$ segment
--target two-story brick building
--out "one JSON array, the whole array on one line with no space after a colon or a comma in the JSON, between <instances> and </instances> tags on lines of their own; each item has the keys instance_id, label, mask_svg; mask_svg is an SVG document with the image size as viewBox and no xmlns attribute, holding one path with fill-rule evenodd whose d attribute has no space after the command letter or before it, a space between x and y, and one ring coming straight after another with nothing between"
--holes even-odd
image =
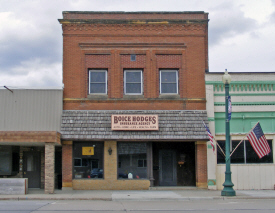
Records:
<instances>
[{"instance_id":1,"label":"two-story brick building","mask_svg":"<svg viewBox=\"0 0 275 213\"><path fill-rule=\"evenodd\" d=\"M204 12L63 12L63 19L59 19L63 30L63 81L64 85L63 104L64 104L61 128L62 140L62 188L85 189L147 189L151 186L188 186L207 187L207 134L203 126L203 120L207 123L204 70L208 70L208 14Z\"/></svg>"}]
</instances>

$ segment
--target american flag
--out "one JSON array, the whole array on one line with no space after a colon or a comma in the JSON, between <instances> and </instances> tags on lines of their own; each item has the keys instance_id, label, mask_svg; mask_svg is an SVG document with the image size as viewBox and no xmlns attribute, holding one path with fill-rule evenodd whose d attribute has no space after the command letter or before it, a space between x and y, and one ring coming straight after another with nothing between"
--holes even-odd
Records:
<instances>
[{"instance_id":1,"label":"american flag","mask_svg":"<svg viewBox=\"0 0 275 213\"><path fill-rule=\"evenodd\" d=\"M259 157L260 158L261 158L266 155L270 153L271 151L269 145L265 136L259 123L259 121L255 126L250 132L247 136L249 140L251 145Z\"/></svg>"},{"instance_id":2,"label":"american flag","mask_svg":"<svg viewBox=\"0 0 275 213\"><path fill-rule=\"evenodd\" d=\"M208 134L209 140L210 140L213 151L215 154L215 148L213 140L214 138L209 129L203 121L203 123L205 128Z\"/></svg>"}]
</instances>

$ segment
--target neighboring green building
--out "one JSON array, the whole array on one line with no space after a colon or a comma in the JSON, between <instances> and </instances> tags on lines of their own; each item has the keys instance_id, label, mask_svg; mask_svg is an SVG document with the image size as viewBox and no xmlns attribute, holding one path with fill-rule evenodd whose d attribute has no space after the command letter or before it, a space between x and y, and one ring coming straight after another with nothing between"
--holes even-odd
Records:
<instances>
[{"instance_id":1,"label":"neighboring green building","mask_svg":"<svg viewBox=\"0 0 275 213\"><path fill-rule=\"evenodd\" d=\"M275 179L275 172L273 144L275 137L275 73L229 73L232 78L230 86L230 94L232 102L232 117L230 121L230 129L232 145L232 151L243 138L245 140L238 147L231 157L232 182L234 183L234 189L274 189ZM225 134L225 96L224 85L222 81L222 77L224 73L205 73L206 87L207 111L208 116L210 131L222 148L224 148ZM214 156L210 142L208 146L208 189L223 189L225 167L223 154L217 146L215 141L215 154ZM259 159L257 155L251 146L246 136L248 132L252 129L257 122L259 122L268 141L272 151L269 155Z\"/></svg>"}]
</instances>

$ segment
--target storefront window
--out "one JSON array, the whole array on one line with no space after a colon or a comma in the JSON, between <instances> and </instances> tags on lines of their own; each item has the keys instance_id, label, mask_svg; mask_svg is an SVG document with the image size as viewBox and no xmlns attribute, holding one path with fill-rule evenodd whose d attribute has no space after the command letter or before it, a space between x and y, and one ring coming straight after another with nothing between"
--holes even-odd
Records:
<instances>
[{"instance_id":1,"label":"storefront window","mask_svg":"<svg viewBox=\"0 0 275 213\"><path fill-rule=\"evenodd\" d=\"M11 175L12 169L12 151L11 146L0 146L0 175Z\"/></svg>"},{"instance_id":2,"label":"storefront window","mask_svg":"<svg viewBox=\"0 0 275 213\"><path fill-rule=\"evenodd\" d=\"M260 159L252 147L249 141L245 139L239 146L239 141L232 141L232 150L234 150L238 145L238 147L234 152L231 157L231 163L234 164L240 164L259 163L273 163L273 154L272 141L268 139L268 143L270 147L271 151L269 154ZM220 149L219 147L217 150L217 163L220 164L224 164L225 162L225 158L223 154ZM218 143L224 152L225 154L225 141L218 141Z\"/></svg>"},{"instance_id":3,"label":"storefront window","mask_svg":"<svg viewBox=\"0 0 275 213\"><path fill-rule=\"evenodd\" d=\"M73 158L74 168L74 179L89 178L104 178L103 161L104 143L100 142L74 142L74 149L73 153L74 159Z\"/></svg>"},{"instance_id":4,"label":"storefront window","mask_svg":"<svg viewBox=\"0 0 275 213\"><path fill-rule=\"evenodd\" d=\"M146 179L147 177L147 144L145 143L129 143L121 142L119 143L118 144L118 178L121 179L121 178L128 179Z\"/></svg>"}]
</instances>

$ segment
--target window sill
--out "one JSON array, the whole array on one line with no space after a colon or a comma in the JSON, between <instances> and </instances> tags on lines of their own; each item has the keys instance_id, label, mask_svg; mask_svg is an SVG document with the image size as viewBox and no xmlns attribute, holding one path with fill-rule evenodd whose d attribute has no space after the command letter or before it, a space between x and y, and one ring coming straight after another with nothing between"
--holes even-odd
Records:
<instances>
[{"instance_id":1,"label":"window sill","mask_svg":"<svg viewBox=\"0 0 275 213\"><path fill-rule=\"evenodd\" d=\"M103 95L99 94L90 94L86 97L89 99L94 100L107 100L108 99L108 95L106 94L101 94Z\"/></svg>"},{"instance_id":2,"label":"window sill","mask_svg":"<svg viewBox=\"0 0 275 213\"><path fill-rule=\"evenodd\" d=\"M144 95L124 95L123 98L126 99L136 100L137 99L144 99Z\"/></svg>"},{"instance_id":3,"label":"window sill","mask_svg":"<svg viewBox=\"0 0 275 213\"><path fill-rule=\"evenodd\" d=\"M180 99L180 95L178 94L160 94L159 97L161 99L174 99L172 100L176 99Z\"/></svg>"}]
</instances>

